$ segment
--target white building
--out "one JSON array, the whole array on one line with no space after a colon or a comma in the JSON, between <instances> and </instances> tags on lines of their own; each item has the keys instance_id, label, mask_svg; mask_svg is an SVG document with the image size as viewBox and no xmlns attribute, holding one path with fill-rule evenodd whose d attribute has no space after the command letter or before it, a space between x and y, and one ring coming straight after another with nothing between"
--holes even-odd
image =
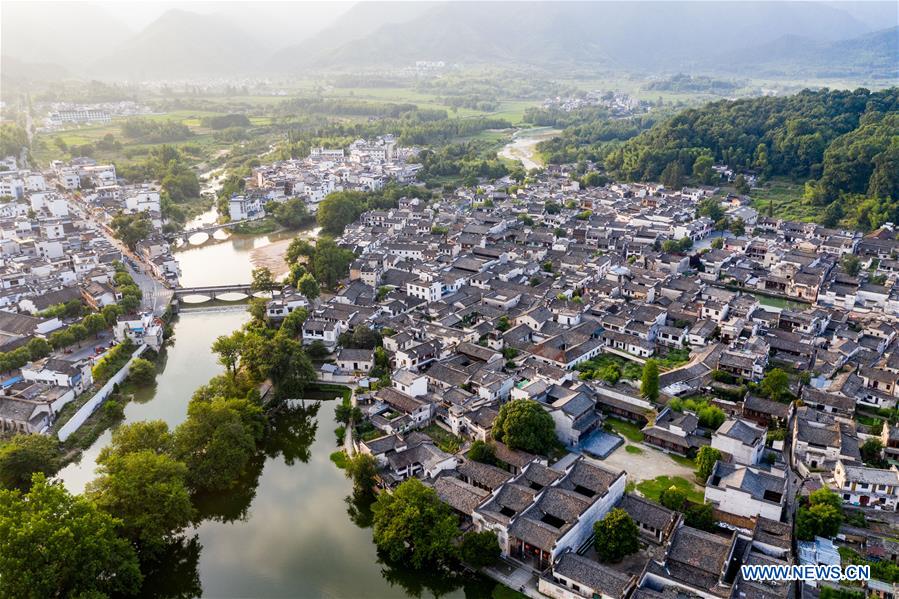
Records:
<instances>
[{"instance_id":1,"label":"white building","mask_svg":"<svg viewBox=\"0 0 899 599\"><path fill-rule=\"evenodd\" d=\"M142 315L137 319L120 318L116 323L114 330L114 336L117 342L122 342L128 339L139 345L145 344L157 352L162 347L163 341L163 326L152 314L148 313Z\"/></svg>"},{"instance_id":2,"label":"white building","mask_svg":"<svg viewBox=\"0 0 899 599\"><path fill-rule=\"evenodd\" d=\"M748 518L760 516L778 521L780 520L786 498L786 479L781 475L748 466L729 464L718 460L706 484L705 493L705 500L724 512Z\"/></svg>"},{"instance_id":3,"label":"white building","mask_svg":"<svg viewBox=\"0 0 899 599\"><path fill-rule=\"evenodd\" d=\"M734 462L746 465L755 465L760 463L764 450L767 430L757 425L741 419L727 419L712 436L711 446L730 456Z\"/></svg>"},{"instance_id":4,"label":"white building","mask_svg":"<svg viewBox=\"0 0 899 599\"><path fill-rule=\"evenodd\" d=\"M899 500L899 469L894 465L889 469L881 469L850 465L839 460L834 469L834 481L837 488L836 492L840 494L844 503L864 507L871 507L880 510L896 511Z\"/></svg>"}]
</instances>

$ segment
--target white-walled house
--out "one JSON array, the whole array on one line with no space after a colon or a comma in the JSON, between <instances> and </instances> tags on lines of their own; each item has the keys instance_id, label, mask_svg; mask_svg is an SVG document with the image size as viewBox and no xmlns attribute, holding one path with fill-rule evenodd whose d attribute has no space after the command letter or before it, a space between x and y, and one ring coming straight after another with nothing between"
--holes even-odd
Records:
<instances>
[{"instance_id":1,"label":"white-walled house","mask_svg":"<svg viewBox=\"0 0 899 599\"><path fill-rule=\"evenodd\" d=\"M543 571L567 551L575 551L586 543L593 534L593 523L605 516L623 497L627 479L625 471L613 472L580 456L562 473L535 462L529 463L520 474L494 491L490 499L476 509L471 516L477 531L491 530L497 533L502 554L529 563L536 571Z\"/></svg>"},{"instance_id":2,"label":"white-walled house","mask_svg":"<svg viewBox=\"0 0 899 599\"><path fill-rule=\"evenodd\" d=\"M895 465L888 469L882 469L851 465L839 460L834 469L834 482L836 486L836 491L847 504L864 507L871 507L880 510L896 511L899 500L899 470Z\"/></svg>"},{"instance_id":3,"label":"white-walled house","mask_svg":"<svg viewBox=\"0 0 899 599\"><path fill-rule=\"evenodd\" d=\"M753 423L740 419L727 419L712 436L711 447L731 456L733 462L748 465L755 465L760 463L763 455L767 430Z\"/></svg>"},{"instance_id":4,"label":"white-walled house","mask_svg":"<svg viewBox=\"0 0 899 599\"><path fill-rule=\"evenodd\" d=\"M139 345L146 344L156 352L162 347L163 339L163 327L151 313L141 315L138 319L130 318L119 318L113 330L115 338L117 342L122 342L128 339Z\"/></svg>"},{"instance_id":5,"label":"white-walled house","mask_svg":"<svg viewBox=\"0 0 899 599\"><path fill-rule=\"evenodd\" d=\"M65 360L53 358L45 358L40 360L29 363L21 369L22 378L27 381L46 383L52 385L73 389L76 395L79 395L93 384L92 373L89 362L85 360L78 362L70 362Z\"/></svg>"},{"instance_id":6,"label":"white-walled house","mask_svg":"<svg viewBox=\"0 0 899 599\"><path fill-rule=\"evenodd\" d=\"M724 512L748 518L760 516L774 520L780 520L786 498L786 479L782 476L753 467L726 463L718 460L706 484L705 493L705 500Z\"/></svg>"}]
</instances>

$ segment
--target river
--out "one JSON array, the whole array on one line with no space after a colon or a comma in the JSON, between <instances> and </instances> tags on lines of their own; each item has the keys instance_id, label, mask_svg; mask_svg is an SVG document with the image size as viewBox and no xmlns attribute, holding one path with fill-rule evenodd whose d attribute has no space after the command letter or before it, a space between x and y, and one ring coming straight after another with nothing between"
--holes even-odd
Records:
<instances>
[{"instance_id":1,"label":"river","mask_svg":"<svg viewBox=\"0 0 899 599\"><path fill-rule=\"evenodd\" d=\"M185 543L174 546L158 571L150 573L145 584L146 595L154 597L239 597L332 597L336 598L432 596L461 597L488 597L496 584L472 576L464 580L430 577L380 564L371 537L371 530L355 523L366 524L348 513L351 484L328 457L336 448L333 413L335 401L309 401L305 407L277 417L273 431L242 484L224 496L202 498L200 511L205 520L187 534ZM187 404L195 389L223 370L209 350L214 338L240 327L248 319L243 309L199 309L183 310L174 323L174 343L168 348L154 388L146 391L125 407L125 423L160 418L173 427L185 420ZM184 285L232 283L251 269L250 248L270 241L267 235L241 242L202 246L178 253L191 255L182 264ZM112 436L107 431L84 453L80 461L65 468L58 476L70 491L79 492L95 477L95 458Z\"/></svg>"},{"instance_id":2,"label":"river","mask_svg":"<svg viewBox=\"0 0 899 599\"><path fill-rule=\"evenodd\" d=\"M499 156L507 159L520 161L526 170L543 168L543 162L536 149L538 143L552 138L559 134L560 130L547 127L536 127L516 131L511 142L505 145L499 152Z\"/></svg>"}]
</instances>

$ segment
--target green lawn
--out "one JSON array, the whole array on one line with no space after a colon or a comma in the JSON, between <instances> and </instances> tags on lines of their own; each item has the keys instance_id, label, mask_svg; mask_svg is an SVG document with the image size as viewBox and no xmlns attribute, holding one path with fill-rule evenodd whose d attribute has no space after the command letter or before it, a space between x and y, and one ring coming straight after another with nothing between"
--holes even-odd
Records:
<instances>
[{"instance_id":1,"label":"green lawn","mask_svg":"<svg viewBox=\"0 0 899 599\"><path fill-rule=\"evenodd\" d=\"M605 421L613 430L632 442L638 443L643 441L643 434L641 430L642 427L630 422L613 418L609 418Z\"/></svg>"},{"instance_id":2,"label":"green lawn","mask_svg":"<svg viewBox=\"0 0 899 599\"><path fill-rule=\"evenodd\" d=\"M432 424L421 431L433 439L436 445L442 450L448 453L454 453L458 452L462 444L462 440L457 436L435 424Z\"/></svg>"},{"instance_id":3,"label":"green lawn","mask_svg":"<svg viewBox=\"0 0 899 599\"><path fill-rule=\"evenodd\" d=\"M804 203L802 198L804 189L803 184L780 178L775 178L765 184L763 188L751 190L750 195L753 207L763 216L767 216L772 202L774 217L790 220L805 221L815 221L820 214L821 209Z\"/></svg>"},{"instance_id":4,"label":"green lawn","mask_svg":"<svg viewBox=\"0 0 899 599\"><path fill-rule=\"evenodd\" d=\"M633 454L643 454L644 450L634 445L627 445L625 448L626 452Z\"/></svg>"},{"instance_id":5,"label":"green lawn","mask_svg":"<svg viewBox=\"0 0 899 599\"><path fill-rule=\"evenodd\" d=\"M643 496L653 501L658 501L661 492L673 486L684 492L689 500L698 503L704 503L704 494L693 483L682 477L677 476L671 477L664 475L651 480L647 480L637 483L636 488Z\"/></svg>"}]
</instances>

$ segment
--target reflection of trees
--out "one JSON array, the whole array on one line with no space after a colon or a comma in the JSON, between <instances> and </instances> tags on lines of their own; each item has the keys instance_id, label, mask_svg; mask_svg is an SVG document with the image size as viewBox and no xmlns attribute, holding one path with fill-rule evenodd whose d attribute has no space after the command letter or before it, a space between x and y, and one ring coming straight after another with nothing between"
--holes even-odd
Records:
<instances>
[{"instance_id":1,"label":"reflection of trees","mask_svg":"<svg viewBox=\"0 0 899 599\"><path fill-rule=\"evenodd\" d=\"M381 575L390 585L400 587L408 596L418 598L428 594L432 595L437 599L461 588L466 599L480 599L492 597L493 590L498 586L496 582L480 574L462 571L460 566L457 571L439 567L428 567L417 570L413 568L407 563L399 563L391 562L379 553L379 559L378 563L382 566Z\"/></svg>"},{"instance_id":2,"label":"reflection of trees","mask_svg":"<svg viewBox=\"0 0 899 599\"><path fill-rule=\"evenodd\" d=\"M266 457L273 458L281 455L288 466L292 466L297 460L303 463L307 463L311 456L310 448L315 438L318 424L316 417L322 402L317 401L307 404L304 400L298 405L291 408L284 406L269 419L269 429L262 447Z\"/></svg>"},{"instance_id":3,"label":"reflection of trees","mask_svg":"<svg viewBox=\"0 0 899 599\"><path fill-rule=\"evenodd\" d=\"M225 491L196 493L192 499L197 512L196 524L208 519L226 523L246 520L250 506L256 495L259 480L267 460L283 456L285 463L292 465L298 460L304 463L311 458L310 447L314 440L317 428L316 418L321 402L314 402L293 408L283 408L271 415L265 439L234 486ZM145 577L142 596L182 599L201 596L202 588L197 568L202 547L195 536L174 541L152 556L146 557L141 569Z\"/></svg>"},{"instance_id":4,"label":"reflection of trees","mask_svg":"<svg viewBox=\"0 0 899 599\"><path fill-rule=\"evenodd\" d=\"M347 505L347 513L351 521L360 528L367 528L371 527L373 520L373 513L371 508L373 501L369 494L355 491L344 499Z\"/></svg>"},{"instance_id":5,"label":"reflection of trees","mask_svg":"<svg viewBox=\"0 0 899 599\"><path fill-rule=\"evenodd\" d=\"M186 599L202 596L202 588L198 570L198 565L201 548L197 536L189 537L181 537L170 542L157 554L151 557L142 555L141 571L145 575L140 596L145 597L172 599Z\"/></svg>"},{"instance_id":6,"label":"reflection of trees","mask_svg":"<svg viewBox=\"0 0 899 599\"><path fill-rule=\"evenodd\" d=\"M417 570L406 563L393 563L383 557L379 557L379 563L382 567L381 572L382 577L392 586L399 586L408 596L419 598L427 592L438 598L457 590L463 583L463 577L441 568L425 568Z\"/></svg>"},{"instance_id":7,"label":"reflection of trees","mask_svg":"<svg viewBox=\"0 0 899 599\"><path fill-rule=\"evenodd\" d=\"M306 464L311 456L310 447L314 440L317 427L316 418L321 402L314 402L308 405L303 404L293 408L284 407L270 417L268 429L262 445L249 463L245 471L233 487L225 491L197 493L194 497L194 503L197 509L198 520L210 519L225 522L229 522L246 519L250 505L255 497L259 479L263 470L266 460L282 456L287 465L292 465L298 460Z\"/></svg>"}]
</instances>

